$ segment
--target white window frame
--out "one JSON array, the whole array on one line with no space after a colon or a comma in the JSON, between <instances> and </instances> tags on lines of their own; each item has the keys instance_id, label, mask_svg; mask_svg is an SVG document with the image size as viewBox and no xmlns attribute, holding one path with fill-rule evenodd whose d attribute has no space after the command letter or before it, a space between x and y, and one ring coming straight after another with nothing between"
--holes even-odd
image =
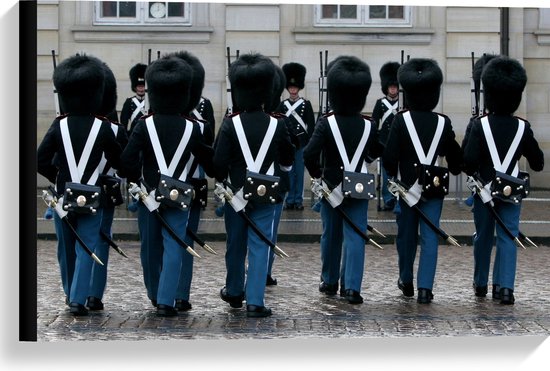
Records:
<instances>
[{"instance_id":1,"label":"white window frame","mask_svg":"<svg viewBox=\"0 0 550 371\"><path fill-rule=\"evenodd\" d=\"M163 26L165 25L172 26L176 25L181 26L192 26L191 5L189 2L184 2L184 11L185 17L168 17L157 19L149 17L149 4L158 1L135 1L136 5L136 17L133 18L129 17L120 18L112 17L100 17L101 11L101 5L102 1L94 1L94 25L142 25ZM160 1L164 3L168 6L168 2Z\"/></svg>"},{"instance_id":2,"label":"white window frame","mask_svg":"<svg viewBox=\"0 0 550 371\"><path fill-rule=\"evenodd\" d=\"M336 5L341 6L341 4L319 4L315 6L315 26L318 27L412 27L412 18L411 14L412 10L412 6L403 6L404 18L402 19L369 19L369 5L356 5L358 8L356 19L332 19L322 18L322 5Z\"/></svg>"}]
</instances>

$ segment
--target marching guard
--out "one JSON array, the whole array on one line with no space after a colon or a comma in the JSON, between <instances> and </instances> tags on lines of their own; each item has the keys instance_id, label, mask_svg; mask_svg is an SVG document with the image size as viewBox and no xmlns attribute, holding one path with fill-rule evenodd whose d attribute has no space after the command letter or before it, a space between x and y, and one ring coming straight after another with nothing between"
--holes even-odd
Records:
<instances>
[{"instance_id":1,"label":"marching guard","mask_svg":"<svg viewBox=\"0 0 550 371\"><path fill-rule=\"evenodd\" d=\"M121 149L108 121L94 115L101 110L105 78L102 61L92 56L78 55L68 58L59 64L53 74L54 85L58 93L61 109L65 114L55 119L40 144L37 153L37 171L55 185L49 200L55 202L54 222L58 241L58 257L63 287L71 313L76 316L89 314L86 305L90 290L90 284L94 259L99 260L94 252L100 248L100 232L103 209L101 205L101 191L99 177L102 156L114 167L118 167Z\"/></svg>"},{"instance_id":2,"label":"marching guard","mask_svg":"<svg viewBox=\"0 0 550 371\"><path fill-rule=\"evenodd\" d=\"M240 308L246 299L248 317L266 317L272 314L271 309L265 306L264 300L270 245L276 204L282 202L278 188L279 177L275 176L275 168L285 171L290 170L294 157L294 147L291 143L285 123L264 112L272 103L273 85L275 66L270 59L260 54L251 53L242 55L229 66L229 79L232 90L232 102L241 110L224 118L216 138L215 146L214 163L217 183L216 193L226 201L224 215L227 238L227 248L225 256L226 270L225 286L220 291L220 297L234 308ZM244 267L248 254L248 269Z\"/></svg>"},{"instance_id":3,"label":"marching guard","mask_svg":"<svg viewBox=\"0 0 550 371\"><path fill-rule=\"evenodd\" d=\"M461 171L462 159L461 148L456 141L450 118L446 116L432 111L438 103L443 76L440 68L433 59L414 58L401 65L398 71L398 80L403 90L408 109L397 114L391 127L383 156L383 164L390 180L390 191L395 194L400 194L399 201L400 212L396 216L398 230L396 242L399 271L398 287L406 297L414 297L413 268L419 241L421 248L417 273L418 303L429 304L433 298L432 290L436 271L438 248L438 229L444 197L448 192L449 171L457 176ZM438 156L445 156L448 168L439 166ZM417 238L420 229L420 242Z\"/></svg>"},{"instance_id":4,"label":"marching guard","mask_svg":"<svg viewBox=\"0 0 550 371\"><path fill-rule=\"evenodd\" d=\"M350 304L361 304L364 298L360 295L365 261L365 241L343 217L340 212L345 213L362 232L366 232L368 223L368 201L374 197L374 175L367 172L367 162L369 158L377 158L382 152L382 147L379 143L375 123L368 117L361 115L372 81L369 66L354 56L340 56L328 65L327 81L329 100L332 112L320 118L317 123L311 139L304 150L304 163L313 179L312 189L316 195L322 195L320 210L322 219L323 230L321 238L321 273L319 291L329 295L336 295L341 272L342 274L342 294ZM346 270L340 271L340 261Z\"/></svg>"},{"instance_id":5,"label":"marching guard","mask_svg":"<svg viewBox=\"0 0 550 371\"><path fill-rule=\"evenodd\" d=\"M519 235L519 221L521 210L521 200L528 195L529 187L528 174L519 170L519 161L522 156L526 158L532 171L542 171L544 166L544 155L535 138L529 122L513 115L521 103L521 97L527 81L527 76L524 68L517 60L503 56L495 56L486 63L481 72L481 80L487 113L476 118L471 122L463 142L465 170L477 186L478 192L474 196L474 219L476 230L474 241L474 291L476 296L485 297L487 290L491 255L496 226L496 250L492 280L492 298L503 304L515 304L514 290L516 270L517 250L514 240Z\"/></svg>"},{"instance_id":6,"label":"marching guard","mask_svg":"<svg viewBox=\"0 0 550 371\"><path fill-rule=\"evenodd\" d=\"M146 95L145 80L145 73L148 65L138 63L129 70L129 75L131 84L131 88L135 95L126 99L122 106L120 121L130 135L140 117L148 114L146 106L145 95Z\"/></svg>"},{"instance_id":7,"label":"marching guard","mask_svg":"<svg viewBox=\"0 0 550 371\"><path fill-rule=\"evenodd\" d=\"M190 84L193 76L193 69L181 59L173 56L166 56L152 62L148 67L145 75L152 114L141 118L136 125L122 154L120 173L127 178L132 195L139 196L138 223L141 241L141 260L145 285L148 296L160 316L175 316L178 312L175 306L176 296L182 264L183 255L190 253L197 254L185 242L190 207L193 199L194 188L186 182L188 177L186 165L191 154L197 159L207 174L211 175L212 148L205 143L198 124L187 119L181 115L188 109Z\"/></svg>"},{"instance_id":8,"label":"marching guard","mask_svg":"<svg viewBox=\"0 0 550 371\"><path fill-rule=\"evenodd\" d=\"M293 62L282 65L282 69L285 75L286 83L286 89L290 96L278 105L277 111L282 113L288 117L290 121L289 129L291 134L296 137L296 150L294 164L289 174L290 187L286 196L284 204L284 209L293 210L303 210L304 190L304 169L303 151L308 142L314 130L315 120L313 109L310 101L300 96L300 92L305 86L306 67L299 63Z\"/></svg>"},{"instance_id":9,"label":"marching guard","mask_svg":"<svg viewBox=\"0 0 550 371\"><path fill-rule=\"evenodd\" d=\"M380 69L379 74L381 81L381 87L384 97L377 99L372 114L372 118L376 123L380 142L385 145L388 137L391 125L395 116L398 111L399 101L399 86L397 78L397 72L400 66L399 62L387 62ZM388 189L388 179L387 174L383 166L382 159L378 158L378 182L377 186L379 190L377 211L393 211L396 204L396 198ZM382 199L384 206L380 206L381 204L380 199Z\"/></svg>"}]
</instances>

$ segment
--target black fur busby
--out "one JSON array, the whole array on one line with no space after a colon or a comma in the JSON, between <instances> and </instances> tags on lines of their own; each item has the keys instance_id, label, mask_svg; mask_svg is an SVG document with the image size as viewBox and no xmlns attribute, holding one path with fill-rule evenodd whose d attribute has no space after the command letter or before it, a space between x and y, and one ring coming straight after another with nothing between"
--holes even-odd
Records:
<instances>
[{"instance_id":1,"label":"black fur busby","mask_svg":"<svg viewBox=\"0 0 550 371\"><path fill-rule=\"evenodd\" d=\"M117 86L116 79L112 71L106 63L102 64L103 69L105 78L104 85L103 98L100 110L98 111L99 115L106 116L112 113L116 109L117 97Z\"/></svg>"},{"instance_id":2,"label":"black fur busby","mask_svg":"<svg viewBox=\"0 0 550 371\"><path fill-rule=\"evenodd\" d=\"M204 87L205 77L205 71L203 66L198 58L192 54L186 51L181 51L174 53L174 57L175 56L185 61L192 68L193 72L193 76L190 89L189 96L189 102L187 107L185 111L186 114L190 113L198 104L200 101L202 93Z\"/></svg>"},{"instance_id":3,"label":"black fur busby","mask_svg":"<svg viewBox=\"0 0 550 371\"><path fill-rule=\"evenodd\" d=\"M495 57L497 56L493 54L483 54L475 63L473 69L472 75L474 82L476 94L479 94L480 88L481 75L483 70L483 69L488 62Z\"/></svg>"},{"instance_id":4,"label":"black fur busby","mask_svg":"<svg viewBox=\"0 0 550 371\"><path fill-rule=\"evenodd\" d=\"M300 90L304 88L305 84L306 67L299 63L291 62L283 65L282 69L285 75L286 79L286 84L285 88L292 86L298 87Z\"/></svg>"},{"instance_id":5,"label":"black fur busby","mask_svg":"<svg viewBox=\"0 0 550 371\"><path fill-rule=\"evenodd\" d=\"M136 92L136 86L141 85L145 85L145 75L147 67L147 65L140 63L139 63L135 65L130 69L129 74L131 82L131 87L132 91Z\"/></svg>"},{"instance_id":6,"label":"black fur busby","mask_svg":"<svg viewBox=\"0 0 550 371\"><path fill-rule=\"evenodd\" d=\"M381 89L384 95L388 95L388 87L392 85L398 86L397 72L400 66L400 64L396 62L387 62L380 68L379 74L381 81Z\"/></svg>"},{"instance_id":7,"label":"black fur busby","mask_svg":"<svg viewBox=\"0 0 550 371\"><path fill-rule=\"evenodd\" d=\"M372 80L369 66L365 62L354 56L341 56L331 62L327 69L327 88L330 105L334 113L341 115L353 115L361 112L365 104L367 95L371 86Z\"/></svg>"},{"instance_id":8,"label":"black fur busby","mask_svg":"<svg viewBox=\"0 0 550 371\"><path fill-rule=\"evenodd\" d=\"M54 69L53 78L54 85L58 93L61 111L70 114L97 114L102 104L105 77L104 76L103 62L96 57L85 55L75 55L64 60Z\"/></svg>"},{"instance_id":9,"label":"black fur busby","mask_svg":"<svg viewBox=\"0 0 550 371\"><path fill-rule=\"evenodd\" d=\"M273 81L275 77L275 65L269 58L257 53L243 54L229 66L229 79L231 84L233 103L242 110L246 110L251 111L269 107L272 103L273 87Z\"/></svg>"},{"instance_id":10,"label":"black fur busby","mask_svg":"<svg viewBox=\"0 0 550 371\"><path fill-rule=\"evenodd\" d=\"M481 76L481 80L483 84L485 103L488 112L503 114L511 114L515 112L521 102L522 94L527 82L527 77L526 72L522 65L516 60L508 57L499 56L492 59L486 64Z\"/></svg>"},{"instance_id":11,"label":"black fur busby","mask_svg":"<svg viewBox=\"0 0 550 371\"><path fill-rule=\"evenodd\" d=\"M189 64L180 58L169 55L153 61L147 68L145 78L147 83L150 106L153 113L172 114L183 114L188 106L190 89L193 76L193 71Z\"/></svg>"},{"instance_id":12,"label":"black fur busby","mask_svg":"<svg viewBox=\"0 0 550 371\"><path fill-rule=\"evenodd\" d=\"M424 111L432 111L437 105L439 101L441 85L443 81L443 75L441 70L436 61L432 59L422 58L413 58L401 65L398 71L398 80L403 90L407 108L411 110Z\"/></svg>"}]
</instances>

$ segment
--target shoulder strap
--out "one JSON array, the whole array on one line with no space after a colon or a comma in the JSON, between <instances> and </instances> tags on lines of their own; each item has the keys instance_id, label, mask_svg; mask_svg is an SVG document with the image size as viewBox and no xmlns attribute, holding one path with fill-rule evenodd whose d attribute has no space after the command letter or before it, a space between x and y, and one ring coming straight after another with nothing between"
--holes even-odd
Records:
<instances>
[{"instance_id":1,"label":"shoulder strap","mask_svg":"<svg viewBox=\"0 0 550 371\"><path fill-rule=\"evenodd\" d=\"M389 102L387 98L382 98L382 102L387 108L387 110L383 115L380 121L381 124L385 122L388 117L392 114L395 114L398 107L398 101L396 101L393 105Z\"/></svg>"},{"instance_id":2,"label":"shoulder strap","mask_svg":"<svg viewBox=\"0 0 550 371\"><path fill-rule=\"evenodd\" d=\"M255 172L259 172L275 133L277 125L277 120L270 116L270 122L267 131L257 155L255 160L253 157L250 150L239 114L232 118L242 152L249 170ZM268 172L268 173L272 171L273 165Z\"/></svg>"},{"instance_id":3,"label":"shoulder strap","mask_svg":"<svg viewBox=\"0 0 550 371\"><path fill-rule=\"evenodd\" d=\"M300 98L292 105L289 104L291 103L287 100L284 101L284 105L286 106L288 110L285 114L288 118L291 115L295 118L305 131L307 131L307 125L303 120L301 116L296 112L296 109L304 102L304 98Z\"/></svg>"},{"instance_id":4,"label":"shoulder strap","mask_svg":"<svg viewBox=\"0 0 550 371\"><path fill-rule=\"evenodd\" d=\"M432 164L434 162L435 152L440 141L444 127L444 119L442 115L438 115L438 121L436 130L427 154L424 153L423 148L415 128L409 111L403 112L403 117L408 131L417 155L421 164L428 165Z\"/></svg>"},{"instance_id":5,"label":"shoulder strap","mask_svg":"<svg viewBox=\"0 0 550 371\"><path fill-rule=\"evenodd\" d=\"M366 145L371 129L371 124L369 120L364 119L365 124L362 136L356 150L354 154L351 162L350 162L346 152L346 148L343 139L339 130L335 116L332 115L327 118L334 138L344 166L344 170L349 171L355 172L360 157ZM364 170L365 166L361 168Z\"/></svg>"},{"instance_id":6,"label":"shoulder strap","mask_svg":"<svg viewBox=\"0 0 550 371\"><path fill-rule=\"evenodd\" d=\"M146 117L146 125L158 165L161 173L168 176L173 176L176 168L190 139L193 125L190 121L186 120L186 124L182 138L171 161L169 166L167 166L162 150L156 129L154 125L153 116ZM186 179L187 173L185 168L182 174L181 173L180 179Z\"/></svg>"},{"instance_id":7,"label":"shoulder strap","mask_svg":"<svg viewBox=\"0 0 550 371\"><path fill-rule=\"evenodd\" d=\"M488 117L484 115L481 119L482 128L484 132L487 144L495 170L506 173L511 163L513 157L518 147L524 132L525 126L525 122L518 118L518 129L505 157L504 161L501 163L489 123ZM511 175L516 177L520 169L517 163L517 161Z\"/></svg>"},{"instance_id":8,"label":"shoulder strap","mask_svg":"<svg viewBox=\"0 0 550 371\"><path fill-rule=\"evenodd\" d=\"M133 97L132 100L136 107L132 113L131 117L130 118L130 123L132 123L139 113L144 109L145 105L145 100L141 101L140 101L135 97Z\"/></svg>"},{"instance_id":9,"label":"shoulder strap","mask_svg":"<svg viewBox=\"0 0 550 371\"><path fill-rule=\"evenodd\" d=\"M70 138L68 126L68 118L66 117L60 121L60 126L63 144L66 154L67 161L72 181L75 182L80 183L86 167L94 144L97 138L101 125L101 120L95 118L82 153L78 165L76 161L73 148ZM98 176L99 170L97 167L88 181L88 184L95 184Z\"/></svg>"}]
</instances>

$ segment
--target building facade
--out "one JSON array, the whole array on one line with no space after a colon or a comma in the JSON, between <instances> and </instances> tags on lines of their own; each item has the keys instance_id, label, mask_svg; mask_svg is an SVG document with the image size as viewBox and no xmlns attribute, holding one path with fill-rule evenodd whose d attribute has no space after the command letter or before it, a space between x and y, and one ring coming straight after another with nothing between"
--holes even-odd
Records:
<instances>
[{"instance_id":1,"label":"building facade","mask_svg":"<svg viewBox=\"0 0 550 371\"><path fill-rule=\"evenodd\" d=\"M378 71L387 60L400 62L402 57L427 57L435 59L443 70L444 78L440 101L435 110L450 116L460 143L471 115L470 84L473 52L475 60L484 53L506 54L522 62L528 73L528 83L522 103L516 114L529 120L547 160L550 152L550 70L550 8L499 8L493 7L354 5L307 4L138 2L102 1L63 1L39 0L37 8L37 137L40 142L55 114L52 81L52 49L58 62L79 52L96 56L108 64L117 78L119 112L125 98L132 95L128 71L136 62L147 63L149 58L156 59L157 55L185 49L200 59L206 71L206 80L203 94L213 102L217 128L226 109L227 47L232 61L238 53L259 52L269 57L279 65L290 62L301 62L307 69L305 88L302 95L309 99L316 110L319 106L319 78L322 65L340 55L355 55L370 65L373 83L363 112L371 114L375 101L382 95ZM550 166L541 173L532 173L531 185L546 189L550 183ZM457 189L466 180L459 178L454 184ZM39 178L39 185L44 184L44 179Z\"/></svg>"}]
</instances>

